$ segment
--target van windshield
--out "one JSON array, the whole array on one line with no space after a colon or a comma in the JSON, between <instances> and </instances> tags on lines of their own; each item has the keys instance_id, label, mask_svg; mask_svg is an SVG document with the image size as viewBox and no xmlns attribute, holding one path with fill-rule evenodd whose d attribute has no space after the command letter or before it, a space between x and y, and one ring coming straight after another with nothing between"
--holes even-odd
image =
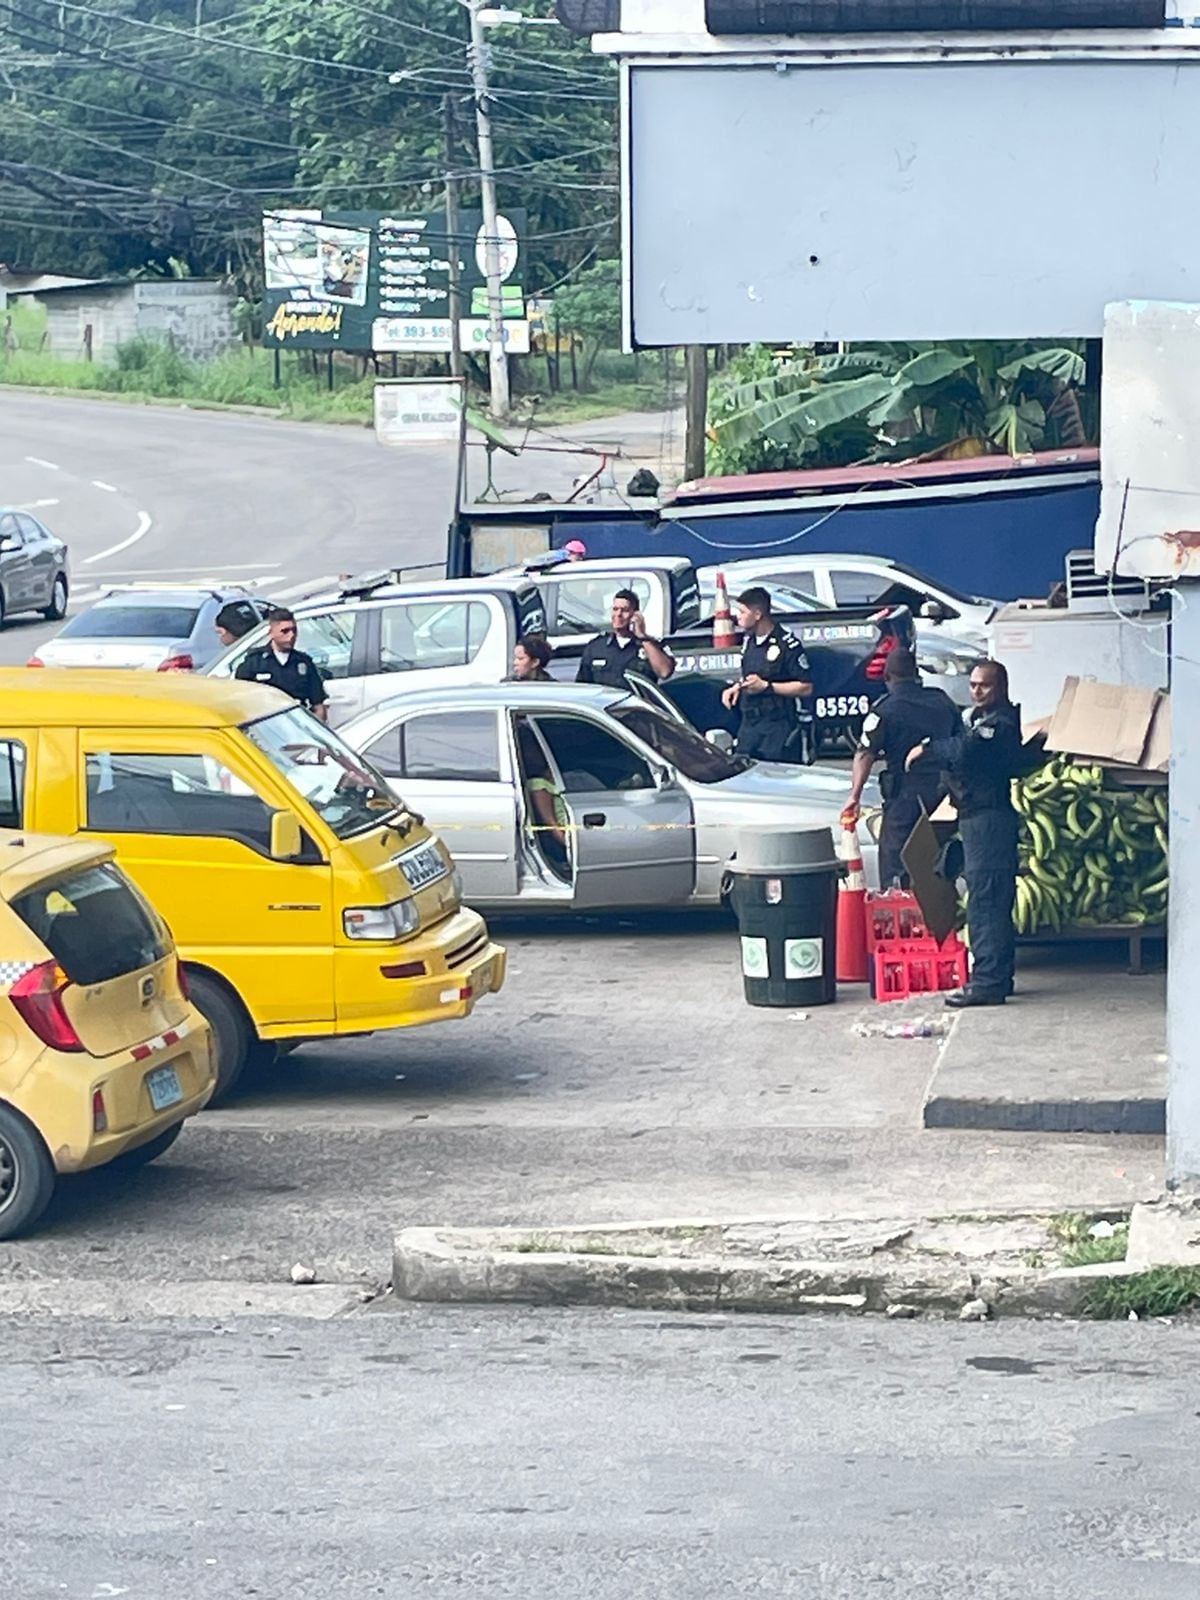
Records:
<instances>
[{"instance_id":1,"label":"van windshield","mask_svg":"<svg viewBox=\"0 0 1200 1600\"><path fill-rule=\"evenodd\" d=\"M245 725L243 731L292 786L324 820L338 838L345 838L374 829L401 806L384 777L337 734L297 707Z\"/></svg>"}]
</instances>

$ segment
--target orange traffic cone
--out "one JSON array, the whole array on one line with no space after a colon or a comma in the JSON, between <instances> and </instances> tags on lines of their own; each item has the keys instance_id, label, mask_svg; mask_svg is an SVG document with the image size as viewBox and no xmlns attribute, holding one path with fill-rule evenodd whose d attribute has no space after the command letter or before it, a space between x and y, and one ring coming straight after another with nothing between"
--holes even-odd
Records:
<instances>
[{"instance_id":1,"label":"orange traffic cone","mask_svg":"<svg viewBox=\"0 0 1200 1600\"><path fill-rule=\"evenodd\" d=\"M867 982L869 977L866 914L866 887L864 866L858 841L857 825L844 826L838 854L846 865L846 876L840 881L837 909L837 948L836 975L839 982Z\"/></svg>"},{"instance_id":2,"label":"orange traffic cone","mask_svg":"<svg viewBox=\"0 0 1200 1600\"><path fill-rule=\"evenodd\" d=\"M736 644L736 635L732 618L724 573L718 573L716 577L716 602L713 620L712 642L715 648L733 649Z\"/></svg>"}]
</instances>

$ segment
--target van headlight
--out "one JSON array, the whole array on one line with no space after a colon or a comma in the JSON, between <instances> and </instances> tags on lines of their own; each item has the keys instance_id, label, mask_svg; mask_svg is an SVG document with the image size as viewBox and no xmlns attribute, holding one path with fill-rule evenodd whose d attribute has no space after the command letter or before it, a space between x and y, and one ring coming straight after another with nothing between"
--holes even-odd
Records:
<instances>
[{"instance_id":1,"label":"van headlight","mask_svg":"<svg viewBox=\"0 0 1200 1600\"><path fill-rule=\"evenodd\" d=\"M406 937L416 931L420 922L420 915L413 899L408 899L382 906L349 908L343 911L343 929L348 938L358 940L392 940Z\"/></svg>"}]
</instances>

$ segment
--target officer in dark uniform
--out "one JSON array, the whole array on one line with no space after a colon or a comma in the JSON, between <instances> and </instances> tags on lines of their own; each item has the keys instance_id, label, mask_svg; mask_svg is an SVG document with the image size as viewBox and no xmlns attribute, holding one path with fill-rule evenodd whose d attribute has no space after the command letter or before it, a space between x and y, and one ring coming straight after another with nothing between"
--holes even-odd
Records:
<instances>
[{"instance_id":1,"label":"officer in dark uniform","mask_svg":"<svg viewBox=\"0 0 1200 1600\"><path fill-rule=\"evenodd\" d=\"M772 617L770 596L766 590L754 585L736 599L738 625L744 634L740 680L726 688L721 697L726 709L741 708L741 722L735 746L739 754L763 761L794 762L801 760L803 701L813 694L808 660L798 640Z\"/></svg>"},{"instance_id":2,"label":"officer in dark uniform","mask_svg":"<svg viewBox=\"0 0 1200 1600\"><path fill-rule=\"evenodd\" d=\"M863 789L877 759L883 756L888 766L879 783L883 799L883 821L879 844L879 872L881 887L887 888L897 881L908 886L901 853L921 814L935 811L946 791L941 771L932 762L915 764L910 771L904 766L909 752L924 741L953 739L960 724L959 710L942 690L921 685L915 657L909 650L895 649L887 657L885 671L887 693L872 708L864 720L860 743L854 757L851 790L842 817L844 827L857 823Z\"/></svg>"},{"instance_id":3,"label":"officer in dark uniform","mask_svg":"<svg viewBox=\"0 0 1200 1600\"><path fill-rule=\"evenodd\" d=\"M1018 818L1011 799L1012 778L1027 769L1022 746L1019 709L1010 702L1006 670L999 662L981 661L972 671L970 689L973 705L952 738L915 746L907 758L910 769L926 762L943 768L957 807L968 897L967 915L972 957L971 980L965 989L948 994L944 1004L953 1008L1000 1005L1013 993L1015 947L1013 912L1018 861Z\"/></svg>"},{"instance_id":4,"label":"officer in dark uniform","mask_svg":"<svg viewBox=\"0 0 1200 1600\"><path fill-rule=\"evenodd\" d=\"M248 653L236 669L235 678L272 685L305 706L322 721L327 721L327 693L318 670L311 657L296 648L298 628L294 614L289 610L277 606L267 612L271 640L265 647Z\"/></svg>"},{"instance_id":5,"label":"officer in dark uniform","mask_svg":"<svg viewBox=\"0 0 1200 1600\"><path fill-rule=\"evenodd\" d=\"M666 681L675 670L675 661L659 641L648 635L637 597L631 589L621 589L614 596L611 609L612 632L595 637L584 648L575 681L626 689L626 673L637 673L653 682Z\"/></svg>"}]
</instances>

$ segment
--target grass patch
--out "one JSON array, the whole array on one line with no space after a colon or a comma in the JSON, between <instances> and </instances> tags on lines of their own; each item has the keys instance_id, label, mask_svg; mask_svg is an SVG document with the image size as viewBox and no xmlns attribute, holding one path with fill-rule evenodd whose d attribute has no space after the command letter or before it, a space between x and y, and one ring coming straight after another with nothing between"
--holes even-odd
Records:
<instances>
[{"instance_id":1,"label":"grass patch","mask_svg":"<svg viewBox=\"0 0 1200 1600\"><path fill-rule=\"evenodd\" d=\"M1097 1319L1122 1319L1133 1313L1138 1317L1170 1317L1200 1304L1200 1267L1160 1267L1126 1277L1099 1281L1090 1289L1085 1304L1086 1314Z\"/></svg>"},{"instance_id":2,"label":"grass patch","mask_svg":"<svg viewBox=\"0 0 1200 1600\"><path fill-rule=\"evenodd\" d=\"M590 391L565 390L540 397L533 414L539 426L588 421L625 412L646 412L663 410L666 397L661 380L658 384L648 383L618 382ZM520 401L520 410L523 416L528 410L528 398Z\"/></svg>"},{"instance_id":3,"label":"grass patch","mask_svg":"<svg viewBox=\"0 0 1200 1600\"><path fill-rule=\"evenodd\" d=\"M1127 1221L1115 1223L1112 1235L1108 1237L1092 1237L1091 1230L1099 1219L1084 1213L1066 1213L1049 1220L1048 1229L1060 1252L1063 1266L1072 1267L1087 1266L1124 1260L1127 1252L1129 1226Z\"/></svg>"}]
</instances>

